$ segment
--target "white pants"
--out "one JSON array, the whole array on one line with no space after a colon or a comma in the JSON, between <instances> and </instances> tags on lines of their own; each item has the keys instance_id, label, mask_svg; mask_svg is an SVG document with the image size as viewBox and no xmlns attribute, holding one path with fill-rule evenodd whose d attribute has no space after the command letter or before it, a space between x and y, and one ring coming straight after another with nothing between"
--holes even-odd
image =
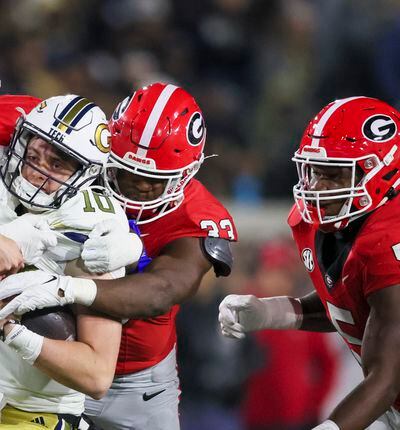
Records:
<instances>
[{"instance_id":1,"label":"white pants","mask_svg":"<svg viewBox=\"0 0 400 430\"><path fill-rule=\"evenodd\" d=\"M176 365L176 353L174 348L167 357L156 365L137 373L120 376L115 378L106 396L102 399L97 401L87 397L85 404L85 414L93 421L97 428L104 430L179 430L178 406L180 393Z\"/></svg>"}]
</instances>

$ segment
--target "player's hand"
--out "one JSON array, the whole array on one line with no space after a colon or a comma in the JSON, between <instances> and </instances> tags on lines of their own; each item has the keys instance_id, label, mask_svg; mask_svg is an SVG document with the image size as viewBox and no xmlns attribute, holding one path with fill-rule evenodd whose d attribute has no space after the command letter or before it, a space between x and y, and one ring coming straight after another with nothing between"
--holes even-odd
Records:
<instances>
[{"instance_id":1,"label":"player's hand","mask_svg":"<svg viewBox=\"0 0 400 430\"><path fill-rule=\"evenodd\" d=\"M45 220L36 215L27 214L22 216L21 216L7 224L0 226L0 233L16 242L22 254L26 264L33 264L37 262L46 249L53 247L57 244L57 238L55 233L51 231L49 226Z\"/></svg>"},{"instance_id":2,"label":"player's hand","mask_svg":"<svg viewBox=\"0 0 400 430\"><path fill-rule=\"evenodd\" d=\"M224 298L219 307L219 320L222 332L224 336L240 339L244 338L246 333L250 331L257 330L263 327L265 318L265 307L262 303L261 300L252 295L229 295Z\"/></svg>"},{"instance_id":3,"label":"player's hand","mask_svg":"<svg viewBox=\"0 0 400 430\"><path fill-rule=\"evenodd\" d=\"M22 254L16 242L9 238L0 234L0 280L6 276L10 274L16 273L24 267L24 259Z\"/></svg>"},{"instance_id":4,"label":"player's hand","mask_svg":"<svg viewBox=\"0 0 400 430\"><path fill-rule=\"evenodd\" d=\"M119 223L112 220L106 220L96 224L83 246L81 257L87 269L93 273L106 273L137 263L143 251L143 245L139 236L134 233L128 233L126 229Z\"/></svg>"},{"instance_id":5,"label":"player's hand","mask_svg":"<svg viewBox=\"0 0 400 430\"><path fill-rule=\"evenodd\" d=\"M0 320L5 318L11 314L20 315L32 310L58 306L62 306L74 303L90 306L93 302L97 293L97 286L91 279L73 278L69 276L54 275L40 270L30 272L24 272L12 275L0 282L0 300L16 295L18 295L0 310Z\"/></svg>"},{"instance_id":6,"label":"player's hand","mask_svg":"<svg viewBox=\"0 0 400 430\"><path fill-rule=\"evenodd\" d=\"M240 339L244 337L246 332L265 329L297 329L301 326L303 318L302 306L299 300L291 297L282 296L267 298L258 298L252 295L228 295L221 303L219 307L220 312L219 317L222 333L226 336Z\"/></svg>"}]
</instances>

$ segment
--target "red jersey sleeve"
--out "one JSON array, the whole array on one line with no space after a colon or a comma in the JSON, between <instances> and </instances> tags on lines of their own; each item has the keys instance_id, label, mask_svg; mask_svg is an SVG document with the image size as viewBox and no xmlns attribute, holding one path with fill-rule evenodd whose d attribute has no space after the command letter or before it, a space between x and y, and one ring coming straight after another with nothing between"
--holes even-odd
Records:
<instances>
[{"instance_id":1,"label":"red jersey sleeve","mask_svg":"<svg viewBox=\"0 0 400 430\"><path fill-rule=\"evenodd\" d=\"M232 241L237 241L237 232L232 217L222 204L197 180L192 179L191 183L185 188L185 198L182 204L176 210L165 216L153 222L139 226L144 240L146 249L150 256L157 255L163 247L174 240L185 237L220 237Z\"/></svg>"},{"instance_id":2,"label":"red jersey sleeve","mask_svg":"<svg viewBox=\"0 0 400 430\"><path fill-rule=\"evenodd\" d=\"M207 190L203 189L196 198L188 199L186 211L187 215L187 223L186 227L194 231L196 236L203 237L209 236L214 237L218 237L232 241L237 241L237 231L232 217L225 207L214 197Z\"/></svg>"},{"instance_id":3,"label":"red jersey sleeve","mask_svg":"<svg viewBox=\"0 0 400 430\"><path fill-rule=\"evenodd\" d=\"M400 285L400 220L398 214L400 199L396 198L399 202L395 201L383 206L376 215L372 214L364 232L360 232L359 242L356 247L357 254L360 255L363 269L363 281L364 295L366 296L378 290L398 284Z\"/></svg>"},{"instance_id":4,"label":"red jersey sleeve","mask_svg":"<svg viewBox=\"0 0 400 430\"><path fill-rule=\"evenodd\" d=\"M21 112L17 108L23 109L28 114L41 100L34 97L22 95L0 95L0 146L8 146L12 137L17 119L21 116Z\"/></svg>"},{"instance_id":5,"label":"red jersey sleeve","mask_svg":"<svg viewBox=\"0 0 400 430\"><path fill-rule=\"evenodd\" d=\"M397 232L385 233L375 242L370 243L370 245L373 249L366 252L364 260L364 277L365 281L364 286L364 293L366 297L373 292L391 286L398 284L400 285L400 231Z\"/></svg>"}]
</instances>

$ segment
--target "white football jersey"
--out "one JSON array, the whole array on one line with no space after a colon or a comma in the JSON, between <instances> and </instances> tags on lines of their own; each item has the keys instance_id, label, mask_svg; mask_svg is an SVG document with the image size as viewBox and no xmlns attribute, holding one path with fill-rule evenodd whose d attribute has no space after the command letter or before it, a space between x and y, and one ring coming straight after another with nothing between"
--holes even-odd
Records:
<instances>
[{"instance_id":1,"label":"white football jersey","mask_svg":"<svg viewBox=\"0 0 400 430\"><path fill-rule=\"evenodd\" d=\"M80 256L82 244L96 223L103 220L112 219L121 224L129 233L129 224L124 212L116 200L96 193L94 189L88 188L81 191L75 196L63 204L59 209L31 215L37 217L43 217L47 219L52 229L57 232L58 240L57 246L52 248L51 252L46 252L36 266L41 269L54 273L63 273L67 261L74 260ZM10 405L28 412L44 412L80 415L84 409L84 395L60 384L27 363L16 353L1 341L0 344L0 390L4 395ZM18 202L5 189L0 180L0 225L11 221L18 216L14 211Z\"/></svg>"}]
</instances>

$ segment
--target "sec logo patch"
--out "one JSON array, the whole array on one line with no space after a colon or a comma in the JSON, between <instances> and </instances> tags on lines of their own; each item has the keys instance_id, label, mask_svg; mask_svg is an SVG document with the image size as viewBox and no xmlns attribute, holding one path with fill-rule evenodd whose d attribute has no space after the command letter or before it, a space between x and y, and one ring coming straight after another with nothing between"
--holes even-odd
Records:
<instances>
[{"instance_id":1,"label":"sec logo patch","mask_svg":"<svg viewBox=\"0 0 400 430\"><path fill-rule=\"evenodd\" d=\"M302 259L307 271L311 272L313 271L315 266L314 264L314 260L312 252L310 248L304 248L302 252Z\"/></svg>"}]
</instances>

